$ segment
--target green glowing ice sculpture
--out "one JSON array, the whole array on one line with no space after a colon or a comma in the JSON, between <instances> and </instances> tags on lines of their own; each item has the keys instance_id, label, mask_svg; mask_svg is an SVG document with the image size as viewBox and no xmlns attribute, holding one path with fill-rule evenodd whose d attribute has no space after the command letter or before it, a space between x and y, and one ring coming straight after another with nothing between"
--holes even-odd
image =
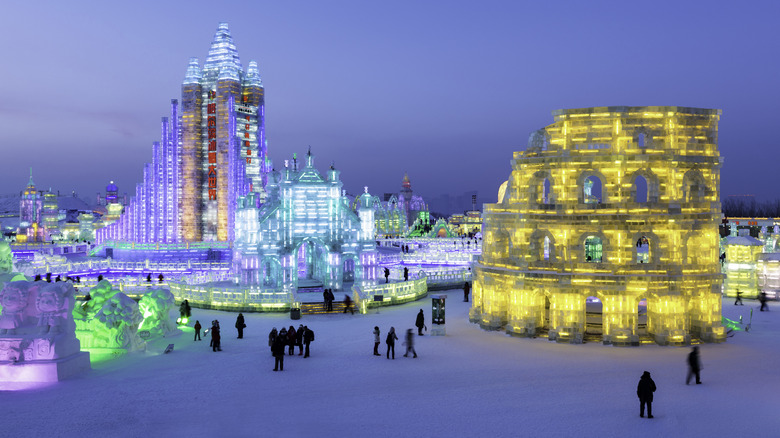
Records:
<instances>
[{"instance_id":1,"label":"green glowing ice sculpture","mask_svg":"<svg viewBox=\"0 0 780 438\"><path fill-rule=\"evenodd\" d=\"M123 293L113 288L107 280L103 280L88 292L92 298L81 306L74 309L73 313L77 328L76 334L84 348L93 352L116 356L131 351L145 350L145 343L138 334L139 326L143 319L138 303Z\"/></svg>"},{"instance_id":2,"label":"green glowing ice sculpture","mask_svg":"<svg viewBox=\"0 0 780 438\"><path fill-rule=\"evenodd\" d=\"M155 289L146 292L139 302L139 305L143 319L142 323L139 327L139 331L148 330L151 337L163 337L175 334L180 333L170 316L170 310L174 306L175 302L174 296L170 291L162 289Z\"/></svg>"}]
</instances>

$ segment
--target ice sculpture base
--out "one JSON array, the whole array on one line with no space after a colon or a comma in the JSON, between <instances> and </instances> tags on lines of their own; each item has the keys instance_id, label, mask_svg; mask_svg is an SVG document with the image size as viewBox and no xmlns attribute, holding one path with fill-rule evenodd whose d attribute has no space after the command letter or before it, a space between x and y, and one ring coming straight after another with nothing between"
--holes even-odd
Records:
<instances>
[{"instance_id":1,"label":"ice sculpture base","mask_svg":"<svg viewBox=\"0 0 780 438\"><path fill-rule=\"evenodd\" d=\"M27 361L18 362L8 361L4 361L0 362L0 390L6 384L10 384L22 382L56 382L91 369L89 356L89 352L79 352L70 356L51 360Z\"/></svg>"}]
</instances>

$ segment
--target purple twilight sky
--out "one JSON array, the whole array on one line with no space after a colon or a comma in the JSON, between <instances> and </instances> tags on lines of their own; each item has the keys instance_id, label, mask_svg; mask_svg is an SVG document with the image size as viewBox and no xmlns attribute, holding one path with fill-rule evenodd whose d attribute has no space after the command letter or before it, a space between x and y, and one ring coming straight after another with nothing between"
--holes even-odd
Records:
<instances>
[{"instance_id":1,"label":"purple twilight sky","mask_svg":"<svg viewBox=\"0 0 780 438\"><path fill-rule=\"evenodd\" d=\"M168 115L170 98L180 98L180 86L190 56L204 60L219 21L228 22L244 66L257 59L266 90L268 149L277 169L293 152L304 153L310 144L322 171L334 160L350 193L360 191L365 184L373 194L399 190L404 171L409 173L415 192L427 197L478 190L480 203L495 201L499 184L509 176L512 152L524 149L530 132L551 123L554 109L614 105L673 105L723 109L719 148L726 162L722 171L722 195L755 194L758 199L775 199L778 112L780 57L780 2L655 1L651 2L397 1L254 1L11 2L3 4L0 76L0 193L16 193L25 186L30 165L39 188L52 188L91 199L112 179L130 196L141 178L143 163L151 160L151 143L159 138L160 117Z\"/></svg>"}]
</instances>

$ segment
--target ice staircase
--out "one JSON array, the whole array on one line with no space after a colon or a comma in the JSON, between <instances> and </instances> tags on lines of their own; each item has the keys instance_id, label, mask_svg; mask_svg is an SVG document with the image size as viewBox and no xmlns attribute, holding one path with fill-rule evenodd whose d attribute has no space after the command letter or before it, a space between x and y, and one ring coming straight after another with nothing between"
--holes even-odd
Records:
<instances>
[{"instance_id":1,"label":"ice staircase","mask_svg":"<svg viewBox=\"0 0 780 438\"><path fill-rule=\"evenodd\" d=\"M301 303L301 315L325 314L334 313L332 314L342 313L344 312L345 306L343 301L333 301L332 306L333 310L329 312L325 310L324 302L309 302ZM353 310L354 308L354 302L353 304Z\"/></svg>"}]
</instances>

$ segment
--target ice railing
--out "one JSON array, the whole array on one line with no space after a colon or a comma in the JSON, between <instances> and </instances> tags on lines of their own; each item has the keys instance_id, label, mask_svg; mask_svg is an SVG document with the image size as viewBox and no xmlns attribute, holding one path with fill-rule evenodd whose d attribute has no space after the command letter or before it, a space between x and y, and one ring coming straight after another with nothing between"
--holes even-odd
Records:
<instances>
[{"instance_id":1,"label":"ice railing","mask_svg":"<svg viewBox=\"0 0 780 438\"><path fill-rule=\"evenodd\" d=\"M421 273L418 278L406 282L379 284L367 286L353 286L352 290L353 294L353 300L357 309L363 313L369 308L373 307L399 304L420 299L427 295L427 278L425 274Z\"/></svg>"},{"instance_id":2,"label":"ice railing","mask_svg":"<svg viewBox=\"0 0 780 438\"><path fill-rule=\"evenodd\" d=\"M139 262L119 261L110 259L106 259L79 261L51 261L43 260L19 261L16 265L16 269L25 275L33 277L37 275L44 276L49 273L55 276L78 276L99 273L111 273L109 272L148 274L152 273L168 275L178 273L188 273L201 271L230 270L230 262L208 261L158 262L147 260Z\"/></svg>"},{"instance_id":3,"label":"ice railing","mask_svg":"<svg viewBox=\"0 0 780 438\"><path fill-rule=\"evenodd\" d=\"M98 245L93 246L89 255L94 255L106 247L123 250L129 249L143 251L176 250L187 250L226 249L231 248L231 242L192 242L170 243L162 243L156 242L142 243L123 241L108 240L102 242Z\"/></svg>"},{"instance_id":4,"label":"ice railing","mask_svg":"<svg viewBox=\"0 0 780 438\"><path fill-rule=\"evenodd\" d=\"M244 286L240 285L232 286L220 286L198 285L170 282L169 287L177 302L188 300L190 304L196 307L231 310L276 311L286 311L291 307L293 296L291 292L283 289L278 289Z\"/></svg>"}]
</instances>

